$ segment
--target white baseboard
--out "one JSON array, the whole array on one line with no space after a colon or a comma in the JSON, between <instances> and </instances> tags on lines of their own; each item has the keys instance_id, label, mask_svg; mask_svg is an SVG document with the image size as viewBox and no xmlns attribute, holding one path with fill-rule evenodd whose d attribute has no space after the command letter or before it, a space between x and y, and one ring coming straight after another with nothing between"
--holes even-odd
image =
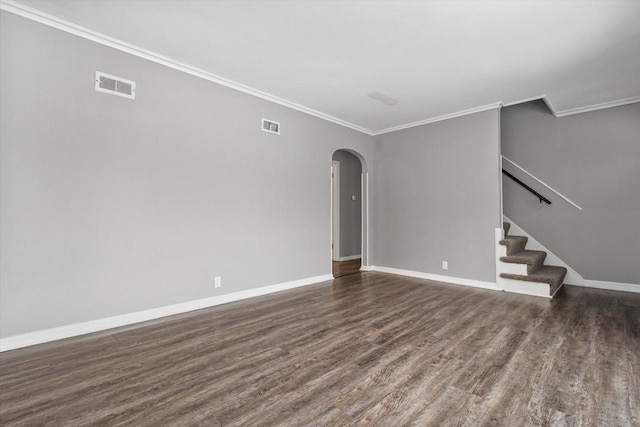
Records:
<instances>
[{"instance_id":1,"label":"white baseboard","mask_svg":"<svg viewBox=\"0 0 640 427\"><path fill-rule=\"evenodd\" d=\"M578 286L601 289L627 292L640 293L640 284L636 284L615 282L593 280L589 280L585 279L581 285Z\"/></svg>"},{"instance_id":2,"label":"white baseboard","mask_svg":"<svg viewBox=\"0 0 640 427\"><path fill-rule=\"evenodd\" d=\"M352 255L350 256L340 257L338 259L338 261L348 261L362 258L362 255L360 254L356 255Z\"/></svg>"},{"instance_id":3,"label":"white baseboard","mask_svg":"<svg viewBox=\"0 0 640 427\"><path fill-rule=\"evenodd\" d=\"M360 269L362 271L374 271L374 266L362 265Z\"/></svg>"},{"instance_id":4,"label":"white baseboard","mask_svg":"<svg viewBox=\"0 0 640 427\"><path fill-rule=\"evenodd\" d=\"M43 343L128 325L201 309L232 302L282 291L327 281L333 280L333 276L328 274L267 286L172 305L106 318L37 331L0 339L0 352L16 349Z\"/></svg>"},{"instance_id":5,"label":"white baseboard","mask_svg":"<svg viewBox=\"0 0 640 427\"><path fill-rule=\"evenodd\" d=\"M486 289L496 290L500 290L495 283L462 278L458 278L449 276L445 276L428 273L378 266L370 266L371 270L381 272L405 276L418 278L461 285Z\"/></svg>"}]
</instances>

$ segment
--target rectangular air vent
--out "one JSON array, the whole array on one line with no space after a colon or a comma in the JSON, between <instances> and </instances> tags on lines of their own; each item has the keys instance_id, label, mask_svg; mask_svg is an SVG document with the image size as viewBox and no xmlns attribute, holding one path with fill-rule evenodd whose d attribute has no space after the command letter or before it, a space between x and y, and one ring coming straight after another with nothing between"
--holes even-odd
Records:
<instances>
[{"instance_id":1,"label":"rectangular air vent","mask_svg":"<svg viewBox=\"0 0 640 427\"><path fill-rule=\"evenodd\" d=\"M133 81L96 71L95 82L95 90L97 91L111 94L131 99L135 99L135 91L136 83Z\"/></svg>"},{"instance_id":2,"label":"rectangular air vent","mask_svg":"<svg viewBox=\"0 0 640 427\"><path fill-rule=\"evenodd\" d=\"M276 134L280 135L280 125L279 123L269 119L262 118L262 123L261 130L267 132Z\"/></svg>"}]
</instances>

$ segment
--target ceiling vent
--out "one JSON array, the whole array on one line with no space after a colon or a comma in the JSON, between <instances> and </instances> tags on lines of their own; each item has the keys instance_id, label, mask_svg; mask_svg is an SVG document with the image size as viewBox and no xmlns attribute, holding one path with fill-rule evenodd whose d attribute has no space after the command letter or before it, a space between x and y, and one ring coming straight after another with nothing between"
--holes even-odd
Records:
<instances>
[{"instance_id":1,"label":"ceiling vent","mask_svg":"<svg viewBox=\"0 0 640 427\"><path fill-rule=\"evenodd\" d=\"M388 106L392 106L397 104L398 102L399 101L395 99L381 93L377 92L372 92L367 95L367 96L384 104Z\"/></svg>"},{"instance_id":2,"label":"ceiling vent","mask_svg":"<svg viewBox=\"0 0 640 427\"><path fill-rule=\"evenodd\" d=\"M97 71L95 78L95 90L101 92L107 93L131 99L135 99L135 89L136 83L133 81L125 79Z\"/></svg>"},{"instance_id":3,"label":"ceiling vent","mask_svg":"<svg viewBox=\"0 0 640 427\"><path fill-rule=\"evenodd\" d=\"M271 133L280 135L280 125L279 123L269 119L262 118L262 123L261 127L262 131Z\"/></svg>"}]
</instances>

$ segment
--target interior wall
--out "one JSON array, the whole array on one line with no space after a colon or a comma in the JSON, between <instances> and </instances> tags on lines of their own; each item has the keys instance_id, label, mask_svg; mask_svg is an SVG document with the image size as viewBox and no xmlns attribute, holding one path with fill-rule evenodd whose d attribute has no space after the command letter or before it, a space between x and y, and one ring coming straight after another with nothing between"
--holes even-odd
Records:
<instances>
[{"instance_id":1,"label":"interior wall","mask_svg":"<svg viewBox=\"0 0 640 427\"><path fill-rule=\"evenodd\" d=\"M2 11L0 15L0 243L0 338L9 336L331 273L330 170L332 153L339 148L351 148L371 160L373 156L372 137L115 50ZM137 97L134 101L94 91L95 70L137 81ZM262 116L281 122L281 136L259 130ZM222 276L222 288L213 288L214 276ZM373 161L368 162L368 173L372 173Z\"/></svg>"},{"instance_id":2,"label":"interior wall","mask_svg":"<svg viewBox=\"0 0 640 427\"><path fill-rule=\"evenodd\" d=\"M374 236L376 240L375 265L495 283L494 229L500 226L499 111L496 109L382 135L376 137L374 158L376 169L374 181L376 190ZM448 261L448 270L442 270L442 263Z\"/></svg>"},{"instance_id":3,"label":"interior wall","mask_svg":"<svg viewBox=\"0 0 640 427\"><path fill-rule=\"evenodd\" d=\"M333 155L333 160L340 162L340 249L340 257L346 257L356 255L361 255L362 244L362 188L361 183L362 169L362 165L359 159L354 155L344 150L338 150ZM356 200L352 200L352 196L356 196Z\"/></svg>"},{"instance_id":4,"label":"interior wall","mask_svg":"<svg viewBox=\"0 0 640 427\"><path fill-rule=\"evenodd\" d=\"M574 269L586 279L640 284L640 126L640 103L557 118L552 115L542 101L537 101L502 109L502 150L504 155L582 207L583 212L575 208L505 162L505 166L529 185L551 200L551 205L542 204L533 196L508 178L504 179L504 207L506 215Z\"/></svg>"}]
</instances>

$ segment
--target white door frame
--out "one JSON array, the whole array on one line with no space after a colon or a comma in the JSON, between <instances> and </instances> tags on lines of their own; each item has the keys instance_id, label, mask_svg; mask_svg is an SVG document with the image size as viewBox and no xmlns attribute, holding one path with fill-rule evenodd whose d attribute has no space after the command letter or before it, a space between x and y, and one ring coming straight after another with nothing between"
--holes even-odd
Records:
<instances>
[{"instance_id":1,"label":"white door frame","mask_svg":"<svg viewBox=\"0 0 640 427\"><path fill-rule=\"evenodd\" d=\"M341 149L352 153L359 159L362 166L361 184L362 188L361 199L362 214L361 219L362 230L361 241L361 254L362 258L361 271L370 271L372 268L371 264L372 260L371 248L369 243L370 239L370 188L369 175L367 163L363 156L353 150L347 149ZM339 228L340 224L339 213L335 219L334 214L334 205L337 207L336 212L339 212L340 201L339 196L339 187L334 192L334 181L333 177L334 169L334 165L336 166L338 182L340 177L339 166L339 162L332 160L330 171L330 190L331 194L330 201L330 239L332 243L336 242L338 244L329 249L329 267L332 272L332 266L331 262L335 259L339 259ZM333 235L335 230L337 235Z\"/></svg>"},{"instance_id":2,"label":"white door frame","mask_svg":"<svg viewBox=\"0 0 640 427\"><path fill-rule=\"evenodd\" d=\"M361 270L365 271L369 270L369 193L368 195L369 187L369 174L364 172L364 164L363 166L363 171L361 175Z\"/></svg>"},{"instance_id":3,"label":"white door frame","mask_svg":"<svg viewBox=\"0 0 640 427\"><path fill-rule=\"evenodd\" d=\"M339 261L340 255L340 162L338 161L332 160L331 173L332 179L331 194L332 206L331 210L332 214L332 261Z\"/></svg>"}]
</instances>

